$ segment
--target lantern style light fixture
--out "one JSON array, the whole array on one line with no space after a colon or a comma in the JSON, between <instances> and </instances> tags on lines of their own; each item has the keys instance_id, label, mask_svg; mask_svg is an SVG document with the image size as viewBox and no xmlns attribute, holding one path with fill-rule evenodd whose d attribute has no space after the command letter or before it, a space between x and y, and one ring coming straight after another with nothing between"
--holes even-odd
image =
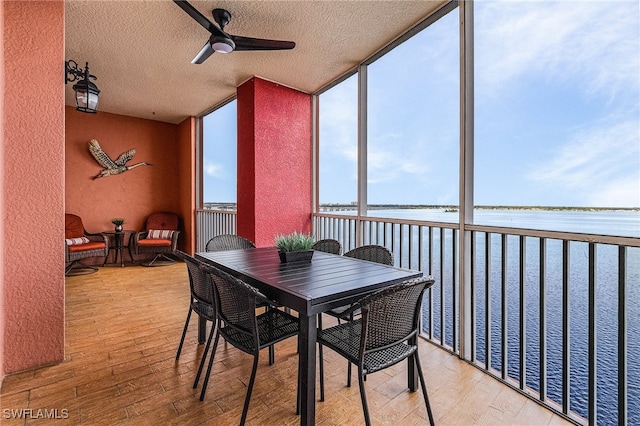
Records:
<instances>
[{"instance_id":1,"label":"lantern style light fixture","mask_svg":"<svg viewBox=\"0 0 640 426\"><path fill-rule=\"evenodd\" d=\"M79 80L76 84L72 85L75 92L76 104L76 110L81 112L90 113L96 113L98 105L98 98L100 91L94 83L90 81L92 79L96 81L97 77L89 73L88 61L82 71L78 66L77 62L70 60L65 62L65 84Z\"/></svg>"}]
</instances>

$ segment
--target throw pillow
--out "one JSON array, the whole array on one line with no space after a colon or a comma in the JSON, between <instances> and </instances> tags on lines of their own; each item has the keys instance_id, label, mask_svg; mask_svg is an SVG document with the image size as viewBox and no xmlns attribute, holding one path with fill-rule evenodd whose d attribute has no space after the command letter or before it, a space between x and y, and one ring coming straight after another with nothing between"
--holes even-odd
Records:
<instances>
[{"instance_id":1,"label":"throw pillow","mask_svg":"<svg viewBox=\"0 0 640 426\"><path fill-rule=\"evenodd\" d=\"M147 239L172 239L174 232L173 230L148 230Z\"/></svg>"},{"instance_id":2,"label":"throw pillow","mask_svg":"<svg viewBox=\"0 0 640 426\"><path fill-rule=\"evenodd\" d=\"M71 238L65 239L66 244L69 245L79 245L89 243L90 241L88 238L84 237L81 237L77 238Z\"/></svg>"}]
</instances>

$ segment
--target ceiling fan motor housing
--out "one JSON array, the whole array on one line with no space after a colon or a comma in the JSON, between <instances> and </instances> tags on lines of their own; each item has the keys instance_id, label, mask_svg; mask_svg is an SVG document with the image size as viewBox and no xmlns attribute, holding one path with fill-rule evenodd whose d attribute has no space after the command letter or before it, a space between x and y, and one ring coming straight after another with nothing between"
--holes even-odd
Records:
<instances>
[{"instance_id":1,"label":"ceiling fan motor housing","mask_svg":"<svg viewBox=\"0 0 640 426\"><path fill-rule=\"evenodd\" d=\"M223 31L224 27L230 22L231 18L231 14L227 10L219 8L215 8L212 12L213 17L216 23L220 26Z\"/></svg>"}]
</instances>

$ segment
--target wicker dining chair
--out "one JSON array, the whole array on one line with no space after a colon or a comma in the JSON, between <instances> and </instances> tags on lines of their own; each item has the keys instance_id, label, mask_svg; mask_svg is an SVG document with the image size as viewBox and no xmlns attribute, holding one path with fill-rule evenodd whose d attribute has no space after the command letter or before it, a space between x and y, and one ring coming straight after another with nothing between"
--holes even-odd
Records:
<instances>
[{"instance_id":1,"label":"wicker dining chair","mask_svg":"<svg viewBox=\"0 0 640 426\"><path fill-rule=\"evenodd\" d=\"M256 247L253 242L241 236L233 234L222 234L212 238L206 243L205 251L210 252L247 249ZM260 308L270 309L272 307L278 307L276 303L265 298L266 299L259 299L257 303L257 307ZM269 365L272 365L275 361L275 352L273 347L269 347Z\"/></svg>"},{"instance_id":2,"label":"wicker dining chair","mask_svg":"<svg viewBox=\"0 0 640 426\"><path fill-rule=\"evenodd\" d=\"M213 290L208 275L204 272L203 267L201 262L188 254L178 250L175 255L183 260L187 267L189 279L190 291L190 303L181 338L176 355L176 360L179 359L189 324L190 319L192 312L196 312L198 316L211 322L211 328L194 382L194 388L197 386L211 342L216 324L216 309Z\"/></svg>"},{"instance_id":3,"label":"wicker dining chair","mask_svg":"<svg viewBox=\"0 0 640 426\"><path fill-rule=\"evenodd\" d=\"M312 247L313 251L314 250L320 251L332 254L340 255L342 251L342 247L340 242L334 239L323 239L316 242Z\"/></svg>"},{"instance_id":4,"label":"wicker dining chair","mask_svg":"<svg viewBox=\"0 0 640 426\"><path fill-rule=\"evenodd\" d=\"M366 245L351 250L345 253L344 256L373 262L391 266L394 264L394 260L393 253L383 246L377 245ZM348 305L335 308L324 313L335 317L339 320L352 320L352 317L359 314L357 311L345 316L344 312L351 307Z\"/></svg>"},{"instance_id":5,"label":"wicker dining chair","mask_svg":"<svg viewBox=\"0 0 640 426\"><path fill-rule=\"evenodd\" d=\"M217 324L216 329L216 335L201 391L200 400L204 398L213 364L217 345L221 336L228 342L238 349L255 357L246 395L240 425L244 424L246 419L258 364L260 350L272 346L276 343L299 334L299 319L281 310L275 309L270 309L259 315L255 315L256 303L262 296L258 290L242 281L216 268L206 265L205 270L209 275L215 295ZM298 384L301 377L298 372Z\"/></svg>"},{"instance_id":6,"label":"wicker dining chair","mask_svg":"<svg viewBox=\"0 0 640 426\"><path fill-rule=\"evenodd\" d=\"M255 244L249 240L241 236L230 234L222 234L224 235L219 235L212 238L207 242L205 249L208 252L221 251L252 248L255 248Z\"/></svg>"},{"instance_id":7,"label":"wicker dining chair","mask_svg":"<svg viewBox=\"0 0 640 426\"><path fill-rule=\"evenodd\" d=\"M377 245L366 245L351 250L345 253L344 256L373 262L391 266L393 266L394 262L393 253L383 246ZM358 315L360 312L356 312L351 315L347 316L343 314L350 306L343 306L328 310L327 314L338 318L338 321L343 320L351 320L353 315Z\"/></svg>"},{"instance_id":8,"label":"wicker dining chair","mask_svg":"<svg viewBox=\"0 0 640 426\"><path fill-rule=\"evenodd\" d=\"M344 256L365 260L387 265L393 265L394 261L393 254L389 250L382 246L378 245L365 245L351 250L345 253Z\"/></svg>"},{"instance_id":9,"label":"wicker dining chair","mask_svg":"<svg viewBox=\"0 0 640 426\"><path fill-rule=\"evenodd\" d=\"M423 295L426 289L433 285L434 280L431 276L413 279L391 286L365 297L351 307L350 311L361 309L361 318L318 331L317 340L320 347L326 346L357 366L359 387L366 425L371 425L364 385L365 376L392 366L410 357L412 362L416 366L430 424L434 425L433 414L430 405L418 352L419 321L421 313ZM321 376L321 392L325 382Z\"/></svg>"},{"instance_id":10,"label":"wicker dining chair","mask_svg":"<svg viewBox=\"0 0 640 426\"><path fill-rule=\"evenodd\" d=\"M394 264L394 260L392 252L380 245L366 245L351 250L345 253L344 256L373 262L391 266ZM360 312L356 312L351 315L346 315L342 314L351 306L347 305L332 309L326 312L325 313L338 319L338 321L343 320L351 320L353 315L358 315Z\"/></svg>"},{"instance_id":11,"label":"wicker dining chair","mask_svg":"<svg viewBox=\"0 0 640 426\"><path fill-rule=\"evenodd\" d=\"M393 254L389 250L382 246L378 245L366 245L350 250L343 255L345 256L378 263L391 266L394 264ZM350 321L356 316L360 314L359 309L350 310L351 305L346 305L337 307L325 312L326 314L337 318L339 325L341 320ZM323 355L323 350L321 346L319 349L321 382L323 379L323 365L322 361ZM347 386L351 387L351 363L347 364ZM322 314L318 314L318 328L322 330ZM320 400L324 402L324 387L322 382L321 387Z\"/></svg>"}]
</instances>

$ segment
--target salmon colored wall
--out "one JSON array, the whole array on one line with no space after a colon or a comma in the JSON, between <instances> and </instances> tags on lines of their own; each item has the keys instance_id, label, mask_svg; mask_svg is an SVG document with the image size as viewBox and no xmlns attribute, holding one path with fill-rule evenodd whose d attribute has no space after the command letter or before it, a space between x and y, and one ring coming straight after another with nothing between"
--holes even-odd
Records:
<instances>
[{"instance_id":1,"label":"salmon colored wall","mask_svg":"<svg viewBox=\"0 0 640 426\"><path fill-rule=\"evenodd\" d=\"M3 85L2 136L3 155L0 159L3 198L0 207L2 218L1 239L3 240L0 318L2 363L0 374L6 374L38 366L62 361L64 357L64 250L63 243L64 234L64 1L3 1L2 27L4 59L2 63L4 82L11 82Z\"/></svg>"},{"instance_id":2,"label":"salmon colored wall","mask_svg":"<svg viewBox=\"0 0 640 426\"><path fill-rule=\"evenodd\" d=\"M238 203L237 223L238 234L251 239L259 246L274 246L274 235L296 231L309 233L311 229L311 186L312 154L311 131L311 96L287 87L254 77L239 87L237 92L238 126Z\"/></svg>"},{"instance_id":3,"label":"salmon colored wall","mask_svg":"<svg viewBox=\"0 0 640 426\"><path fill-rule=\"evenodd\" d=\"M196 247L195 211L196 201L196 177L195 134L196 118L190 117L179 124L177 129L179 172L178 180L180 189L179 194L179 213L183 219L184 234L182 239L183 243L183 250L190 254L194 254Z\"/></svg>"},{"instance_id":4,"label":"salmon colored wall","mask_svg":"<svg viewBox=\"0 0 640 426\"><path fill-rule=\"evenodd\" d=\"M152 212L167 211L181 214L178 126L167 123L101 112L89 114L79 112L67 105L65 112L66 126L65 144L66 181L66 212L76 214L82 218L85 228L90 232L99 232L113 229L112 217L125 217L124 229L143 230L145 218ZM137 151L127 166L142 162L149 162L152 166L141 166L117 175L92 179L102 168L89 153L88 146L90 139L96 139L105 153L115 160L121 153L133 148ZM180 246L184 245L184 234L180 239Z\"/></svg>"}]
</instances>

